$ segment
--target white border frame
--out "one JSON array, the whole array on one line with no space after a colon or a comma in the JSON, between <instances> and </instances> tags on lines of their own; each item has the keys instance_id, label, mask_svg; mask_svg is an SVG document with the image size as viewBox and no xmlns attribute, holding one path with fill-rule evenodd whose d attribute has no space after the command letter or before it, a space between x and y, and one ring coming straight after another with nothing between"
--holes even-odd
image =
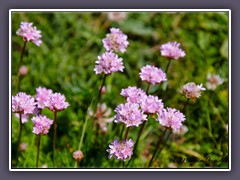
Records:
<instances>
[{"instance_id":1,"label":"white border frame","mask_svg":"<svg viewBox=\"0 0 240 180\"><path fill-rule=\"evenodd\" d=\"M10 9L9 12L9 171L231 171L231 10L229 9ZM228 94L229 102L228 100L229 106L229 124L228 128L229 136L229 169L223 169L198 169L192 168L194 169L161 169L163 168L155 169L148 168L144 169L137 169L132 168L126 169L109 169L105 168L101 169L90 169L60 168L53 169L49 168L49 169L45 168L33 169L22 169L20 168L16 169L12 169L11 164L11 138L12 130L11 126L12 122L11 115L12 117L11 108L11 101L12 95L11 88L12 90L11 83L11 78L12 74L11 67L12 67L11 60L12 59L11 54L11 46L12 44L11 39L12 25L11 27L12 12L23 12L28 12L111 12L115 11L136 12L184 12L228 12L229 14L229 25L228 23L229 28L228 45L229 45L228 49L229 59L228 57L229 63L229 69L228 76L229 74Z\"/></svg>"}]
</instances>

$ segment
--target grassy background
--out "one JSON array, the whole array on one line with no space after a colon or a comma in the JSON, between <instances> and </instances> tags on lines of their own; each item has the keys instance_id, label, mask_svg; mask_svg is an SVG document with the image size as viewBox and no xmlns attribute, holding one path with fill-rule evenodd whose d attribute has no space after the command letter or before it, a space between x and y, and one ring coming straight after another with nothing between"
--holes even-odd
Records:
<instances>
[{"instance_id":1,"label":"grassy background","mask_svg":"<svg viewBox=\"0 0 240 180\"><path fill-rule=\"evenodd\" d=\"M177 167L181 168L228 167L228 133L226 129L229 120L228 107L228 12L129 12L127 19L120 23L108 20L106 13L90 12L12 12L12 19L12 94L16 95L16 80L17 68L23 43L21 38L16 33L21 21L32 22L42 33L42 43L40 47L32 43L27 43L23 64L30 68L27 76L23 77L20 86L20 90L32 95L36 94L36 88L40 86L50 88L55 92L59 92L65 95L70 107L58 114L57 155L56 159L57 167L74 168L74 161L72 157L72 152L78 149L79 143L86 118L87 110L92 100L96 95L102 81L103 75L95 75L93 70L98 56L105 52L102 42L111 27L117 27L128 36L129 46L124 54L118 53L124 60L124 73L118 72L107 77L106 93L102 99L112 111L114 117L114 109L121 103L125 102L124 98L120 96L121 89L130 86L135 86L146 89L146 85L139 78L140 68L147 64L156 65L164 70L168 61L160 55L160 45L170 41L176 41L181 43L181 47L186 53L186 57L177 61L173 61L167 74L168 86L167 90L160 86L152 86L149 92L154 95L158 95L163 101L166 107L181 109L186 100L179 92L180 87L190 81L205 85L207 72L218 74L226 81L214 91L203 91L201 98L187 107L185 124L188 128L188 132L182 136L171 136L161 154L154 163L153 167ZM108 123L108 133L96 136L96 130L92 125L92 121L89 120L81 149L85 156L81 163L82 167L117 167L117 160L109 160L106 150L110 142L119 137L119 133L121 128L120 124ZM156 142L162 131L160 125L153 119L149 119L139 144L139 156L130 167L146 167ZM28 123L24 124L22 141L28 144L27 150L20 155L18 167L28 168L35 167L36 151L36 137L32 132L33 124L30 119ZM52 130L49 135L42 137L40 159L40 165L52 166ZM12 119L12 159L14 165L19 127L19 123L13 114ZM133 127L129 135L135 142L139 129ZM46 109L42 112L53 119L53 113ZM203 158L209 158L205 162Z\"/></svg>"}]
</instances>

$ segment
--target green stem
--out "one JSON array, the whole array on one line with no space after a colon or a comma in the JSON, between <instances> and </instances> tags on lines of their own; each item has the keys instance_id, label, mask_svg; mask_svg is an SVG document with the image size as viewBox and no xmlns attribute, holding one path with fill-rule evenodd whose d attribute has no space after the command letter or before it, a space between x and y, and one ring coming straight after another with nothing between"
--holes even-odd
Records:
<instances>
[{"instance_id":1,"label":"green stem","mask_svg":"<svg viewBox=\"0 0 240 180\"><path fill-rule=\"evenodd\" d=\"M127 139L130 129L130 127L128 127L125 134L124 139L125 141Z\"/></svg>"},{"instance_id":2,"label":"green stem","mask_svg":"<svg viewBox=\"0 0 240 180\"><path fill-rule=\"evenodd\" d=\"M39 155L40 145L41 135L38 135L37 138L37 157L36 164L36 168L38 168Z\"/></svg>"},{"instance_id":3,"label":"green stem","mask_svg":"<svg viewBox=\"0 0 240 180\"><path fill-rule=\"evenodd\" d=\"M189 98L188 98L184 105L182 112L184 112L186 108L186 107L188 104L190 100Z\"/></svg>"},{"instance_id":4,"label":"green stem","mask_svg":"<svg viewBox=\"0 0 240 180\"><path fill-rule=\"evenodd\" d=\"M146 93L147 95L150 87L150 85L149 82L146 90Z\"/></svg>"},{"instance_id":5,"label":"green stem","mask_svg":"<svg viewBox=\"0 0 240 180\"><path fill-rule=\"evenodd\" d=\"M123 123L122 126L122 128L120 136L120 139L122 139L122 137L124 130L125 127Z\"/></svg>"},{"instance_id":6,"label":"green stem","mask_svg":"<svg viewBox=\"0 0 240 180\"><path fill-rule=\"evenodd\" d=\"M54 129L53 144L53 169L55 166L55 147L56 139L57 125L57 113L55 110L54 115Z\"/></svg>"},{"instance_id":7,"label":"green stem","mask_svg":"<svg viewBox=\"0 0 240 180\"><path fill-rule=\"evenodd\" d=\"M101 96L102 92L101 94L102 90L102 89L104 85L106 80L107 74L104 74L104 75L101 87L100 88L98 94L98 103L97 104L101 102Z\"/></svg>"},{"instance_id":8,"label":"green stem","mask_svg":"<svg viewBox=\"0 0 240 180\"><path fill-rule=\"evenodd\" d=\"M171 58L170 60L169 58L168 63L166 67L165 73L167 74L171 61Z\"/></svg>"},{"instance_id":9,"label":"green stem","mask_svg":"<svg viewBox=\"0 0 240 180\"><path fill-rule=\"evenodd\" d=\"M17 154L16 159L17 157L16 162L16 167L18 163L18 159L20 148L20 146L22 134L22 125L23 127L22 122L22 113L19 113L19 120L20 126L18 140L17 150Z\"/></svg>"}]
</instances>

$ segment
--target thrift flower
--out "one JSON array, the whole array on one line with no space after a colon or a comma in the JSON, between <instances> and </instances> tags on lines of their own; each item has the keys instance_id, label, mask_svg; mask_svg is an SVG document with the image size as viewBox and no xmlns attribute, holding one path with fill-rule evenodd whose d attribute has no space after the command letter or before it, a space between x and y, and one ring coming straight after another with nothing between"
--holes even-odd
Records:
<instances>
[{"instance_id":1,"label":"thrift flower","mask_svg":"<svg viewBox=\"0 0 240 180\"><path fill-rule=\"evenodd\" d=\"M159 121L159 123L163 126L172 128L173 130L177 130L181 128L182 126L182 121L185 121L185 115L184 115L178 110L170 108L166 108L168 109L163 109L163 111L159 113L158 112L158 116L157 121Z\"/></svg>"},{"instance_id":2,"label":"thrift flower","mask_svg":"<svg viewBox=\"0 0 240 180\"><path fill-rule=\"evenodd\" d=\"M183 50L179 48L180 44L181 43L173 42L169 42L167 43L166 43L162 45L161 45L160 49L161 53L161 55L169 58L170 59L174 59L176 60L180 58L180 57L184 57L186 55L184 51Z\"/></svg>"},{"instance_id":3,"label":"thrift flower","mask_svg":"<svg viewBox=\"0 0 240 180\"><path fill-rule=\"evenodd\" d=\"M165 81L167 80L166 75L161 69L154 66L147 65L141 68L140 77L143 80L141 81L145 81L153 85L157 83L162 83L160 82Z\"/></svg>"},{"instance_id":4,"label":"thrift flower","mask_svg":"<svg viewBox=\"0 0 240 180\"><path fill-rule=\"evenodd\" d=\"M44 87L39 87L35 90L37 91L36 96L37 105L39 109L44 109L46 107L50 106L50 100L53 93L51 89L48 89Z\"/></svg>"},{"instance_id":5,"label":"thrift flower","mask_svg":"<svg viewBox=\"0 0 240 180\"><path fill-rule=\"evenodd\" d=\"M208 74L207 77L207 81L206 85L207 89L211 90L215 90L217 87L217 86L221 85L224 81L219 75L214 75Z\"/></svg>"},{"instance_id":6,"label":"thrift flower","mask_svg":"<svg viewBox=\"0 0 240 180\"><path fill-rule=\"evenodd\" d=\"M27 150L28 146L28 144L26 143L21 143L19 149L22 153L23 152Z\"/></svg>"},{"instance_id":7,"label":"thrift flower","mask_svg":"<svg viewBox=\"0 0 240 180\"><path fill-rule=\"evenodd\" d=\"M161 99L157 99L159 98L157 96L147 95L149 96L145 96L142 100L141 105L140 103L142 110L146 113L152 114L156 113L161 112L164 106L164 104L163 104Z\"/></svg>"},{"instance_id":8,"label":"thrift flower","mask_svg":"<svg viewBox=\"0 0 240 180\"><path fill-rule=\"evenodd\" d=\"M113 156L118 159L121 160L125 161L131 158L131 157L133 153L133 148L134 144L132 140L133 139L128 139L130 140L124 140L121 142L117 140L114 140L114 141L110 143L109 148L108 150L107 148L107 152L109 152L109 158L112 158Z\"/></svg>"},{"instance_id":9,"label":"thrift flower","mask_svg":"<svg viewBox=\"0 0 240 180\"><path fill-rule=\"evenodd\" d=\"M19 75L24 76L26 76L28 74L28 70L27 66L23 65L19 68Z\"/></svg>"},{"instance_id":10,"label":"thrift flower","mask_svg":"<svg viewBox=\"0 0 240 180\"><path fill-rule=\"evenodd\" d=\"M39 115L35 117L32 117L32 120L34 124L33 131L34 134L39 135L43 135L48 133L51 125L53 124L53 120L49 119L44 115Z\"/></svg>"},{"instance_id":11,"label":"thrift flower","mask_svg":"<svg viewBox=\"0 0 240 180\"><path fill-rule=\"evenodd\" d=\"M112 52L106 52L99 56L98 55L98 60L96 62L97 65L95 66L94 70L96 74L102 74L100 73L108 74L112 74L110 73L120 71L122 72L124 68L122 60L122 58L118 58L118 55Z\"/></svg>"},{"instance_id":12,"label":"thrift flower","mask_svg":"<svg viewBox=\"0 0 240 180\"><path fill-rule=\"evenodd\" d=\"M83 151L78 150L74 152L73 153L73 159L79 162L84 158L84 156L82 152Z\"/></svg>"},{"instance_id":13,"label":"thrift flower","mask_svg":"<svg viewBox=\"0 0 240 180\"><path fill-rule=\"evenodd\" d=\"M41 46L39 45L43 42L39 39L43 36L41 36L41 31L36 29L35 25L33 28L32 24L34 23L22 22L21 21L20 29L17 30L16 34L22 37L24 41L29 42L27 41L31 41L38 46Z\"/></svg>"},{"instance_id":14,"label":"thrift flower","mask_svg":"<svg viewBox=\"0 0 240 180\"><path fill-rule=\"evenodd\" d=\"M127 13L125 12L109 12L108 11L107 16L110 21L122 22L123 20L127 18Z\"/></svg>"},{"instance_id":15,"label":"thrift flower","mask_svg":"<svg viewBox=\"0 0 240 180\"><path fill-rule=\"evenodd\" d=\"M147 120L147 115L143 114L143 111L141 110L139 105L135 103L128 103L124 104L120 104L115 110L116 114L117 113L114 118L116 123L120 122L124 123L127 127L134 126L138 127L142 122Z\"/></svg>"},{"instance_id":16,"label":"thrift flower","mask_svg":"<svg viewBox=\"0 0 240 180\"><path fill-rule=\"evenodd\" d=\"M19 113L27 115L28 114L32 114L35 109L36 105L35 107L36 103L34 102L34 98L32 96L28 95L27 94L23 92L18 92L16 96L12 96L12 112L15 113Z\"/></svg>"},{"instance_id":17,"label":"thrift flower","mask_svg":"<svg viewBox=\"0 0 240 180\"><path fill-rule=\"evenodd\" d=\"M201 92L202 90L206 90L206 89L202 87L202 84L198 85L197 86L194 82L190 82L186 84L181 88L180 93L181 93L186 97L192 99L194 101L201 96Z\"/></svg>"},{"instance_id":18,"label":"thrift flower","mask_svg":"<svg viewBox=\"0 0 240 180\"><path fill-rule=\"evenodd\" d=\"M23 125L25 123L28 122L29 115L23 114L21 116L21 121ZM17 112L15 115L18 119L20 116Z\"/></svg>"},{"instance_id":19,"label":"thrift flower","mask_svg":"<svg viewBox=\"0 0 240 180\"><path fill-rule=\"evenodd\" d=\"M117 52L119 51L123 53L125 52L127 47L129 43L127 40L127 35L123 34L118 28L111 28L110 31L111 33L106 35L106 36L107 37L102 40L104 47L107 51L113 51Z\"/></svg>"},{"instance_id":20,"label":"thrift flower","mask_svg":"<svg viewBox=\"0 0 240 180\"><path fill-rule=\"evenodd\" d=\"M127 98L127 102L140 104L142 100L143 97L146 96L146 92L139 88L129 86L128 88L122 89L121 93L119 94Z\"/></svg>"},{"instance_id":21,"label":"thrift flower","mask_svg":"<svg viewBox=\"0 0 240 180\"><path fill-rule=\"evenodd\" d=\"M54 112L58 112L63 110L67 108L69 105L68 101L67 103L66 100L65 96L59 93L54 93L52 94L51 94L50 98L50 102L47 107L52 111Z\"/></svg>"}]
</instances>

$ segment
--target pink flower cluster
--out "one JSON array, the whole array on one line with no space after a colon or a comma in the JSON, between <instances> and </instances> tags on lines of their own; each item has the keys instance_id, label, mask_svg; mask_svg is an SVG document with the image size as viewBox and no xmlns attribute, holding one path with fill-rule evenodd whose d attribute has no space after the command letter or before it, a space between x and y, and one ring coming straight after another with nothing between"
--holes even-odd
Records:
<instances>
[{"instance_id":1,"label":"pink flower cluster","mask_svg":"<svg viewBox=\"0 0 240 180\"><path fill-rule=\"evenodd\" d=\"M211 90L215 90L218 86L222 84L224 81L218 74L216 75L207 74L207 81L206 85L207 89Z\"/></svg>"},{"instance_id":2,"label":"pink flower cluster","mask_svg":"<svg viewBox=\"0 0 240 180\"><path fill-rule=\"evenodd\" d=\"M28 114L32 114L35 108L36 108L36 104L33 97L23 92L18 92L16 96L12 96L12 112L15 113L19 113L27 115Z\"/></svg>"},{"instance_id":3,"label":"pink flower cluster","mask_svg":"<svg viewBox=\"0 0 240 180\"><path fill-rule=\"evenodd\" d=\"M32 117L32 120L34 124L33 131L34 134L39 135L43 135L48 133L51 125L53 124L53 120L48 119L45 115L39 115L35 117Z\"/></svg>"},{"instance_id":4,"label":"pink flower cluster","mask_svg":"<svg viewBox=\"0 0 240 180\"><path fill-rule=\"evenodd\" d=\"M43 42L40 40L41 36L41 31L36 29L35 25L33 28L32 24L34 23L22 22L21 21L20 29L17 30L16 34L22 37L24 41L29 42L27 41L31 41L38 46L41 46L39 45Z\"/></svg>"},{"instance_id":5,"label":"pink flower cluster","mask_svg":"<svg viewBox=\"0 0 240 180\"><path fill-rule=\"evenodd\" d=\"M109 152L109 158L112 158L113 156L118 159L121 160L125 161L131 158L131 157L133 153L133 148L134 144L132 140L133 139L128 139L130 140L123 140L122 142L117 140L114 140L114 141L110 143L109 148L108 150L107 148L107 152Z\"/></svg>"},{"instance_id":6,"label":"pink flower cluster","mask_svg":"<svg viewBox=\"0 0 240 180\"><path fill-rule=\"evenodd\" d=\"M123 53L125 52L127 47L129 43L127 40L127 35L123 34L118 28L111 28L110 31L111 33L106 35L106 39L105 37L102 41L104 46L107 51L113 51L117 52L119 51Z\"/></svg>"},{"instance_id":7,"label":"pink flower cluster","mask_svg":"<svg viewBox=\"0 0 240 180\"><path fill-rule=\"evenodd\" d=\"M127 102L140 104L142 100L143 97L146 96L146 92L139 88L130 86L128 88L122 89L121 93L119 94L127 98Z\"/></svg>"},{"instance_id":8,"label":"pink flower cluster","mask_svg":"<svg viewBox=\"0 0 240 180\"><path fill-rule=\"evenodd\" d=\"M173 42L169 42L167 43L166 43L162 45L161 45L160 49L161 53L161 55L169 58L170 59L174 59L176 60L180 58L180 57L184 57L186 55L184 51L183 50L179 48L180 44L181 43Z\"/></svg>"},{"instance_id":9,"label":"pink flower cluster","mask_svg":"<svg viewBox=\"0 0 240 180\"><path fill-rule=\"evenodd\" d=\"M94 69L95 73L98 74L104 73L105 74L111 74L113 72L120 71L122 72L124 68L122 60L122 58L118 58L118 55L112 52L106 52L99 56L98 55L98 60L96 61L96 65Z\"/></svg>"},{"instance_id":10,"label":"pink flower cluster","mask_svg":"<svg viewBox=\"0 0 240 180\"><path fill-rule=\"evenodd\" d=\"M38 87L36 90L37 94L36 92L36 97L37 105L39 109L44 109L46 107L50 106L50 98L52 94L53 93L51 89L48 89L44 87Z\"/></svg>"},{"instance_id":11,"label":"pink flower cluster","mask_svg":"<svg viewBox=\"0 0 240 180\"><path fill-rule=\"evenodd\" d=\"M84 156L82 152L83 151L78 150L74 152L73 153L73 159L79 162L84 158Z\"/></svg>"},{"instance_id":12,"label":"pink flower cluster","mask_svg":"<svg viewBox=\"0 0 240 180\"><path fill-rule=\"evenodd\" d=\"M164 105L161 99L160 100L157 96L149 95L143 97L140 106L141 104L141 109L146 113L150 114L154 114L160 112L161 112L164 107Z\"/></svg>"},{"instance_id":13,"label":"pink flower cluster","mask_svg":"<svg viewBox=\"0 0 240 180\"><path fill-rule=\"evenodd\" d=\"M167 80L166 75L161 69L154 66L148 65L145 66L141 68L140 77L143 80L141 81L145 81L153 85L157 83L160 83Z\"/></svg>"},{"instance_id":14,"label":"pink flower cluster","mask_svg":"<svg viewBox=\"0 0 240 180\"><path fill-rule=\"evenodd\" d=\"M192 99L194 101L201 96L201 91L206 90L206 89L202 87L202 84L198 85L197 86L194 82L190 82L186 84L181 88L180 93L181 93L186 97Z\"/></svg>"},{"instance_id":15,"label":"pink flower cluster","mask_svg":"<svg viewBox=\"0 0 240 180\"><path fill-rule=\"evenodd\" d=\"M117 123L119 122L123 123L127 126L126 127L134 126L138 127L142 122L147 120L147 114L146 116L142 110L141 110L139 105L135 103L128 103L124 104L120 104L115 110L116 114L117 113L114 118L115 118L115 121L113 121Z\"/></svg>"},{"instance_id":16,"label":"pink flower cluster","mask_svg":"<svg viewBox=\"0 0 240 180\"><path fill-rule=\"evenodd\" d=\"M185 115L183 115L180 111L173 108L165 108L167 109L163 109L161 113L158 113L158 116L157 121L159 121L159 123L163 126L172 128L173 130L177 130L181 128L182 126L182 121L185 121Z\"/></svg>"}]
</instances>

